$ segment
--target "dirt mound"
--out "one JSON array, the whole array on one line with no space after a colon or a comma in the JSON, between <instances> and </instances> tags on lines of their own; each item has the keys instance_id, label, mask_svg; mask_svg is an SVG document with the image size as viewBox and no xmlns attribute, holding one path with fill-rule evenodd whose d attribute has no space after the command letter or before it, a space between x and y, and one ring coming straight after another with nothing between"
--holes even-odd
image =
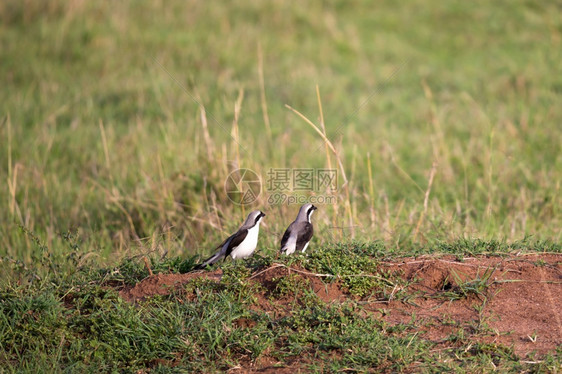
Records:
<instances>
[{"instance_id":1,"label":"dirt mound","mask_svg":"<svg viewBox=\"0 0 562 374\"><path fill-rule=\"evenodd\" d=\"M127 301L132 302L158 295L167 295L176 290L182 289L180 288L192 279L201 278L210 279L219 282L222 276L222 270L218 269L211 272L200 271L184 274L157 274L147 277L132 287L125 287L119 291L120 296Z\"/></svg>"},{"instance_id":2,"label":"dirt mound","mask_svg":"<svg viewBox=\"0 0 562 374\"><path fill-rule=\"evenodd\" d=\"M279 290L279 281L291 277L294 283L307 284L322 301L327 302L343 301L346 296L337 281L327 281L320 275L311 272L299 267L290 267L280 264L274 264L270 267L258 272L251 277L252 281L259 282L266 290L266 296L277 296L283 290Z\"/></svg>"},{"instance_id":3,"label":"dirt mound","mask_svg":"<svg viewBox=\"0 0 562 374\"><path fill-rule=\"evenodd\" d=\"M476 330L486 329L489 333L472 335L471 340L513 346L516 354L522 356L534 351L542 355L562 344L562 255L528 255L511 258L490 257L468 258L460 262L450 258L409 259L402 263L385 264L390 268L401 270L407 280L412 282L406 291L417 296L407 301L391 301L385 306L386 314L383 318L390 324L409 323L415 314L425 338L442 345L451 344L446 339L452 334L461 330L469 335Z\"/></svg>"},{"instance_id":4,"label":"dirt mound","mask_svg":"<svg viewBox=\"0 0 562 374\"><path fill-rule=\"evenodd\" d=\"M562 255L548 254L540 255L532 254L506 258L500 257L465 258L460 261L451 256L437 258L433 257L409 258L399 262L382 263L383 270L391 274L396 284L389 300L360 300L366 311L377 315L391 325L404 324L414 324L419 330L419 336L436 343L438 348L454 347L455 341L451 336L462 335L476 342L500 344L513 347L516 354L523 357L532 352L543 354L554 350L562 344ZM294 305L301 302L306 284L324 303L341 302L354 298L346 293L337 279L320 274L315 274L302 268L291 267L281 264L274 264L269 267L258 271L249 277L249 281L260 285L253 308L280 316L290 313ZM158 274L147 278L135 285L121 290L120 294L124 299L132 302L156 295L165 295L179 289L190 280L201 277L221 282L222 271L218 269L211 272L202 271L185 274ZM254 321L241 319L235 322L240 327L251 327Z\"/></svg>"}]
</instances>

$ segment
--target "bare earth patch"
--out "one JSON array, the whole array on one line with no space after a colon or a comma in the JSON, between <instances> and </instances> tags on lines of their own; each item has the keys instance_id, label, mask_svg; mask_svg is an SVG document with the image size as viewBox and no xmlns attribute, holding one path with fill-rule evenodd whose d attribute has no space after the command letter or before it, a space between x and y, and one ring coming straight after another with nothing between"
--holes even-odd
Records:
<instances>
[{"instance_id":1,"label":"bare earth patch","mask_svg":"<svg viewBox=\"0 0 562 374\"><path fill-rule=\"evenodd\" d=\"M129 287L125 286L119 293L122 298L130 302L141 300L158 295L167 295L174 291L181 289L183 285L196 278L207 278L219 282L222 275L222 271L219 269L211 272L203 272L203 271L184 274L164 274L162 273L151 276L144 279L133 287Z\"/></svg>"},{"instance_id":2,"label":"bare earth patch","mask_svg":"<svg viewBox=\"0 0 562 374\"><path fill-rule=\"evenodd\" d=\"M419 337L435 343L436 350L455 346L455 334L462 333L476 343L493 343L513 348L516 355L523 358L534 352L540 356L553 351L562 344L562 255L552 254L532 254L507 257L485 257L465 258L459 261L454 256L406 258L399 262L383 262L380 267L393 275L389 278L405 286L396 286L390 300L360 299L348 294L339 281L312 273L302 268L290 268L281 264L274 264L251 275L249 280L261 286L253 308L278 317L288 315L302 296L299 292L279 294L277 287L278 280L291 276L308 285L321 300L328 303L337 303L349 300L360 302L368 313L372 313L390 325L409 324L417 327ZM159 274L146 278L133 287L124 288L120 292L121 297L131 302L157 295L164 295L181 288L192 279L204 277L220 283L223 272L219 269L210 272L203 271L184 274ZM263 372L280 372L280 368L265 355L252 365L252 370ZM237 327L252 327L253 320L236 320ZM282 369L299 370L298 362ZM476 293L469 291L476 287L481 286ZM194 295L186 295L188 299Z\"/></svg>"},{"instance_id":3,"label":"bare earth patch","mask_svg":"<svg viewBox=\"0 0 562 374\"><path fill-rule=\"evenodd\" d=\"M469 333L473 326L485 324L489 327L489 334L474 338L484 342L492 342L514 347L514 352L522 358L533 351L542 355L562 344L562 255L526 255L509 258L491 257L469 258L459 262L451 258L408 259L402 263L384 264L394 270L400 269L407 280L418 280L409 287L409 291L421 293L410 302L392 301L384 306L387 313L383 318L388 322L393 324L410 322L414 313L417 319L426 319L419 322L424 328L419 332L428 339L444 345L451 343L442 341L457 329L463 328ZM482 295L473 295L452 301L443 294L449 286L455 288L456 277L461 278L464 282L484 277L489 271L488 287Z\"/></svg>"}]
</instances>

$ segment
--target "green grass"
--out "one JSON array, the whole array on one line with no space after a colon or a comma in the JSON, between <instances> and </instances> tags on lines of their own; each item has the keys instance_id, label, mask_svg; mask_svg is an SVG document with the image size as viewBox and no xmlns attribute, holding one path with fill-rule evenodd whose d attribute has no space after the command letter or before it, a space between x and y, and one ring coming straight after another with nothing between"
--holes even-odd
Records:
<instances>
[{"instance_id":1,"label":"green grass","mask_svg":"<svg viewBox=\"0 0 562 374\"><path fill-rule=\"evenodd\" d=\"M325 303L316 296L309 283L296 275L273 280L277 283L269 298L274 304L279 298L295 296L295 301L273 313L261 310L257 294L268 295L250 276L251 272L264 267L252 262L225 262L222 267L224 274L219 283L198 277L167 295L130 303L123 300L111 285L135 284L139 277L138 271L131 271L132 264L140 267L142 262L128 260L109 268L86 266L69 274L51 272L41 279L26 277L26 271L20 269L16 272L21 277L3 285L0 294L0 362L6 372L35 372L47 370L54 372L136 372L149 369L158 372L194 371L199 372L223 371L239 365L245 367L266 357L279 366L298 364L301 369L308 371L337 372L344 370L411 371L487 371L493 367L503 371L555 372L561 368L560 352L553 352L534 361L532 356L523 361L514 354L512 347L476 342L471 338L491 334L484 317L466 327L461 326L446 339L446 349L418 334L423 321L417 321L414 314L411 322L392 326L365 309L360 299L352 298L340 303ZM348 254L334 275L349 273L356 265L353 255L369 259L364 253L365 246L348 244ZM400 281L399 274L385 275L372 268L369 274L386 278L388 282L368 285L373 292L383 294L393 288L392 284ZM180 273L179 258L152 261L153 268ZM322 258L312 256L306 259L296 259L306 271L312 272L325 266ZM341 247L327 247L322 250L327 257L333 258L341 251ZM353 294L353 288L345 283L345 277L340 277L341 284ZM262 256L261 263L273 260L274 255Z\"/></svg>"},{"instance_id":2,"label":"green grass","mask_svg":"<svg viewBox=\"0 0 562 374\"><path fill-rule=\"evenodd\" d=\"M232 170L242 167L256 171L265 183L270 168L338 168L337 204L321 205L314 217L316 235L301 266L338 275L354 295L365 296L375 287L384 296L386 280L349 275L372 271L380 259L432 253L451 253L458 256L525 251L561 253L562 107L562 23L559 4L525 1L486 3L447 2L337 1L299 4L250 0L236 3L123 1L95 3L75 1L25 2L9 0L0 3L0 262L3 317L14 330L3 330L3 360L31 373L49 365L68 370L144 368L157 358L171 359L170 352L182 352L182 363L193 362L191 369L223 369L240 358L236 340L261 336L247 355L253 359L281 338L260 319L255 331L213 335L187 345L176 337L195 332L177 321L194 312L168 298L134 309L103 288L104 281L134 283L149 274L138 257L148 255L155 271L187 272L198 255L205 255L240 224L250 209L261 209L268 213L260 237L260 253L247 264L253 269L273 261L270 255L298 207L269 204L265 191L252 206L233 206L224 192L224 180ZM371 365L375 357L325 359L312 370L338 370L348 365ZM233 285L211 302L243 309L244 300ZM382 355L381 367L399 371L398 358L360 341L361 350ZM425 345L415 339L403 357L406 367L427 354ZM337 153L330 153L314 129L285 105L295 109L324 131ZM347 316L343 306L301 311L303 323L315 312ZM63 294L83 283L72 307L63 306ZM488 354L483 346L473 353L475 369ZM313 339L328 340L329 330L313 332ZM359 331L370 321L354 321L349 331ZM162 321L164 331L151 331L153 321ZM16 350L10 345L26 341L34 345ZM83 298L96 305L96 311L77 302ZM215 361L225 346L234 352ZM346 252L347 260L331 254L335 249ZM7 306L23 312L7 316ZM212 304L202 304L199 319ZM248 276L233 270L232 279ZM332 345L345 352L344 341ZM404 337L388 337L393 345ZM112 335L93 339L101 331ZM447 367L443 362L427 371Z\"/></svg>"}]
</instances>

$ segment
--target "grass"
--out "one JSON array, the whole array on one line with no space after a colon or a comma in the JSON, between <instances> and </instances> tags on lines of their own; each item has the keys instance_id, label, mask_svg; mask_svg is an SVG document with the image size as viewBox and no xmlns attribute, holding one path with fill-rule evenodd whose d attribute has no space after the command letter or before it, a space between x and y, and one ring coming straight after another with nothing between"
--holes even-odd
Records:
<instances>
[{"instance_id":1,"label":"grass","mask_svg":"<svg viewBox=\"0 0 562 374\"><path fill-rule=\"evenodd\" d=\"M0 4L0 181L0 280L2 296L2 361L13 365L14 371L35 372L50 365L69 371L98 367L105 371L157 367L159 359L192 362L191 370L224 369L245 355L254 359L285 338L267 324L265 315L256 316L256 331L224 331L204 313L212 313L211 305L227 309L226 326L243 310L251 293L242 282L250 270L233 269L229 276L241 282L192 307L164 298L136 309L123 303L115 294L103 288L107 281L133 284L149 274L140 258L146 255L154 271L188 272L199 255L206 255L256 207L267 213L260 237L260 252L247 263L252 270L272 262L271 254L298 208L293 205L268 203L271 193L264 190L251 206L234 206L225 195L224 182L232 170L248 167L260 175L265 189L268 171L273 168L338 169L337 191L287 192L291 195L336 197L336 203L320 205L314 220L316 233L307 257L293 260L312 271L337 275L356 296L387 295L387 274L376 278L350 276L375 271L380 259L448 252L458 256L518 252L561 252L562 109L559 104L562 91L562 25L557 4L538 4L527 1L469 4L460 1L398 4L390 1L312 2L299 6L250 0L234 4L131 1L95 3L77 1L23 2L10 0ZM450 368L428 353L425 344L413 338L409 351L401 354L399 346L411 337L379 335L372 345L354 335L363 328L380 333L375 321L352 321L349 334L330 338L330 326L311 330L309 340L293 343L290 355L315 340L326 341L343 353L357 337L360 353L329 358L330 347L322 351L320 364L311 363L312 370L338 370L350 365L380 365L388 370L400 370L399 355L407 367L427 356ZM323 306L307 309L284 327L305 326L316 313L352 320L345 306ZM178 322L186 316L214 331L197 341L181 341L178 336L198 336L196 327ZM488 356L487 347L470 354L479 370ZM243 352L236 341L250 342L250 352ZM65 305L65 295L72 290L73 305ZM278 291L287 293L294 285L288 281ZM390 339L390 345L376 346L378 339Z\"/></svg>"},{"instance_id":2,"label":"grass","mask_svg":"<svg viewBox=\"0 0 562 374\"><path fill-rule=\"evenodd\" d=\"M369 300L370 296L334 303L323 302L312 290L310 283L296 273L290 276L273 279L275 285L268 297L273 304L282 297L293 296L296 300L272 314L261 309L258 294L269 295L249 276L264 266L251 262L227 262L222 265L224 274L220 283L195 277L182 287L166 295L130 303L120 297L114 286L136 283L142 275L133 266L143 267L141 259L124 261L111 268L99 268L90 264L68 274L50 272L43 278L26 278L27 272L19 268L20 278L3 285L0 296L0 361L6 372L34 372L48 369L54 372L88 372L94 369L109 372L174 372L178 370L217 372L266 360L279 367L298 363L298 367L307 371L337 372L344 370L364 371L373 368L385 372L450 370L485 371L493 367L506 371L557 371L562 365L559 353L554 352L534 361L523 361L514 354L512 348L498 344L474 342L473 337L490 335L491 331L484 317L470 323L452 324L458 329L445 339L445 349L439 342L423 339L419 333L427 323L413 315L410 323L391 325L366 310L361 300ZM400 274L385 274L372 269L369 274L385 278L388 282L359 285L370 288L376 295L383 295L393 288L392 284L400 282ZM152 266L166 273L179 273L183 263L179 258L161 260L153 259ZM311 272L324 266L323 258L312 256L306 259L296 259L304 270ZM341 262L339 274L355 269L356 260L346 255L347 262ZM365 258L365 246L349 244L349 251ZM341 251L341 247L323 248L325 256L332 257ZM343 276L340 283L352 293L356 284L347 285ZM262 257L261 264L274 260L274 253Z\"/></svg>"}]
</instances>

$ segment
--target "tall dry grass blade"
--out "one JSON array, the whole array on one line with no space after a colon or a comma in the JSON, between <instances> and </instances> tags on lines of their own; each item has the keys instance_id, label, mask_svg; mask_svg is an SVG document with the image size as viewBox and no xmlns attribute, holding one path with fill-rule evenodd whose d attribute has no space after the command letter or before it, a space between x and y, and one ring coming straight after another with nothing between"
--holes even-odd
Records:
<instances>
[{"instance_id":1,"label":"tall dry grass blade","mask_svg":"<svg viewBox=\"0 0 562 374\"><path fill-rule=\"evenodd\" d=\"M135 240L140 240L140 238L136 231L134 223L132 218L128 211L125 208L119 201L119 197L115 197L111 196L110 201L114 203L117 207L125 216L129 225L131 232L132 233Z\"/></svg>"},{"instance_id":2,"label":"tall dry grass blade","mask_svg":"<svg viewBox=\"0 0 562 374\"><path fill-rule=\"evenodd\" d=\"M235 103L234 110L234 119L233 121L231 135L234 141L234 146L236 158L236 165L235 169L241 169L240 155L239 146L240 148L239 125L239 120L241 108L244 97L244 89L239 89L238 97ZM242 210L242 215L245 216L245 204L241 204Z\"/></svg>"},{"instance_id":3,"label":"tall dry grass blade","mask_svg":"<svg viewBox=\"0 0 562 374\"><path fill-rule=\"evenodd\" d=\"M10 215L14 216L15 206L15 184L13 181L12 156L12 146L11 123L9 113L4 120L7 124L7 131L8 143L7 147L8 157L8 171L7 182L10 195Z\"/></svg>"},{"instance_id":4,"label":"tall dry grass blade","mask_svg":"<svg viewBox=\"0 0 562 374\"><path fill-rule=\"evenodd\" d=\"M220 231L224 233L224 229L221 222L218 212L219 212L219 208L217 204L217 200L215 192L211 189L211 199L214 216L214 217L216 221L216 227L218 227Z\"/></svg>"},{"instance_id":5,"label":"tall dry grass blade","mask_svg":"<svg viewBox=\"0 0 562 374\"><path fill-rule=\"evenodd\" d=\"M488 161L488 197L487 195L488 201L486 209L486 215L489 220L492 216L493 208L494 195L494 191L493 191L495 187L493 183L493 141L494 133L493 128L490 133Z\"/></svg>"},{"instance_id":6,"label":"tall dry grass blade","mask_svg":"<svg viewBox=\"0 0 562 374\"><path fill-rule=\"evenodd\" d=\"M324 135L327 139L327 135L324 120L322 103L318 84L316 86L317 99L320 117L320 124ZM337 221L339 209L338 203L336 202L333 207L332 222L332 226L335 227L337 226ZM326 156L327 166L329 170L332 170L332 165L330 153L330 149L327 143L324 142L326 152ZM326 192L328 192L329 186L326 186Z\"/></svg>"},{"instance_id":7,"label":"tall dry grass blade","mask_svg":"<svg viewBox=\"0 0 562 374\"><path fill-rule=\"evenodd\" d=\"M446 141L444 132L442 129L441 122L437 114L437 108L432 91L424 78L421 82L423 88L424 94L428 102L429 102L431 122L437 139L438 146L436 151L442 175L443 175L443 169L445 169L444 173L448 181L454 179L454 174L453 169L450 163L451 157L450 151Z\"/></svg>"},{"instance_id":8,"label":"tall dry grass blade","mask_svg":"<svg viewBox=\"0 0 562 374\"><path fill-rule=\"evenodd\" d=\"M327 136L326 131L324 120L322 103L318 85L316 85L316 90L318 106L319 110L320 120L320 124L324 135ZM328 152L328 148L326 144L326 148ZM329 162L330 157L327 157Z\"/></svg>"},{"instance_id":9,"label":"tall dry grass blade","mask_svg":"<svg viewBox=\"0 0 562 374\"><path fill-rule=\"evenodd\" d=\"M20 223L23 223L23 217L18 203L16 197L18 178L18 169L20 168L20 164L12 165L12 134L11 119L9 114L5 117L4 121L7 125L8 139L8 174L7 179L8 189L10 197L9 207L10 215L13 216L17 213Z\"/></svg>"},{"instance_id":10,"label":"tall dry grass blade","mask_svg":"<svg viewBox=\"0 0 562 374\"><path fill-rule=\"evenodd\" d=\"M236 159L236 168L241 168L239 145L240 147L239 128L239 120L240 112L244 96L244 89L239 89L238 97L235 103L234 110L234 117L232 126L231 135L234 141L234 147Z\"/></svg>"},{"instance_id":11,"label":"tall dry grass blade","mask_svg":"<svg viewBox=\"0 0 562 374\"><path fill-rule=\"evenodd\" d=\"M167 181L165 180L162 161L159 153L157 152L156 157L158 172L160 180L161 194L162 198L158 200L158 204L161 216L165 217L169 216L166 213L166 199L173 202L173 196L168 190L167 185Z\"/></svg>"},{"instance_id":12,"label":"tall dry grass blade","mask_svg":"<svg viewBox=\"0 0 562 374\"><path fill-rule=\"evenodd\" d=\"M560 195L562 195L562 191L560 191L560 180L556 181L556 192L553 196L552 200L552 204L555 216L556 217L560 217L560 204L562 204L559 200L560 200ZM562 240L562 230L558 230L558 234L556 240L560 241L561 238ZM560 227L562 224L559 219L559 223L558 227Z\"/></svg>"},{"instance_id":13,"label":"tall dry grass blade","mask_svg":"<svg viewBox=\"0 0 562 374\"><path fill-rule=\"evenodd\" d=\"M384 221L383 226L384 239L386 243L390 243L391 238L392 238L390 218L390 214L389 203L387 194L383 191L383 197L385 212L385 217Z\"/></svg>"},{"instance_id":14,"label":"tall dry grass blade","mask_svg":"<svg viewBox=\"0 0 562 374\"><path fill-rule=\"evenodd\" d=\"M205 211L210 212L212 211L211 206L209 202L209 197L207 193L207 178L205 177L203 177L203 189L202 187L203 200L205 204ZM207 222L212 226L212 219L211 222Z\"/></svg>"},{"instance_id":15,"label":"tall dry grass blade","mask_svg":"<svg viewBox=\"0 0 562 374\"><path fill-rule=\"evenodd\" d=\"M120 196L119 190L115 186L110 190L101 184L96 180L92 178L87 178L91 183L95 185L101 190L105 192L106 197L109 202L114 204L124 215L129 225L132 234L135 240L140 240L140 238L136 231L133 219L129 213L121 203L121 201L127 201L127 199ZM129 200L136 204L136 200L129 199Z\"/></svg>"},{"instance_id":16,"label":"tall dry grass blade","mask_svg":"<svg viewBox=\"0 0 562 374\"><path fill-rule=\"evenodd\" d=\"M401 215L405 205L405 199L401 199L398 204L395 215L394 214L395 218L394 222L395 222L399 224ZM400 247L400 234L398 230L394 230L390 229L393 234L397 232L399 233L395 237L394 244L393 244L398 250ZM395 223L395 227L397 226Z\"/></svg>"},{"instance_id":17,"label":"tall dry grass blade","mask_svg":"<svg viewBox=\"0 0 562 374\"><path fill-rule=\"evenodd\" d=\"M22 221L22 217L18 202L17 203L16 195L18 179L18 174L19 164L16 164L12 171L12 175L8 177L8 187L10 195L10 214L13 216L17 211L21 223Z\"/></svg>"},{"instance_id":18,"label":"tall dry grass blade","mask_svg":"<svg viewBox=\"0 0 562 374\"><path fill-rule=\"evenodd\" d=\"M371 224L371 228L374 228L376 225L376 212L374 206L374 200L375 202L374 193L374 188L372 170L371 159L370 152L367 152L367 164L369 183L369 202L370 212Z\"/></svg>"},{"instance_id":19,"label":"tall dry grass blade","mask_svg":"<svg viewBox=\"0 0 562 374\"><path fill-rule=\"evenodd\" d=\"M222 174L225 179L229 172L228 163L228 154L227 147L226 143L223 143L221 147L222 152L221 155L221 161L220 166L222 169Z\"/></svg>"},{"instance_id":20,"label":"tall dry grass blade","mask_svg":"<svg viewBox=\"0 0 562 374\"><path fill-rule=\"evenodd\" d=\"M337 162L343 178L344 182L343 186L345 191L346 197L345 205L348 212L349 220L349 226L352 231L352 237L353 235L353 217L351 213L350 196L349 188L349 184L342 161L338 153L333 144L321 130L316 125L300 112L290 106L286 104L285 106L296 114L300 117L314 129L322 138L326 143L335 156Z\"/></svg>"},{"instance_id":21,"label":"tall dry grass blade","mask_svg":"<svg viewBox=\"0 0 562 374\"><path fill-rule=\"evenodd\" d=\"M8 181L12 174L12 142L11 125L10 114L8 113L4 118L4 124L5 122L7 126L8 142L7 148L8 156Z\"/></svg>"},{"instance_id":22,"label":"tall dry grass blade","mask_svg":"<svg viewBox=\"0 0 562 374\"><path fill-rule=\"evenodd\" d=\"M421 226L425 216L427 213L428 206L428 202L433 182L437 169L437 163L435 160L432 165L432 169L431 169L427 188L425 192L423 207L423 211L421 213L414 232L413 239L415 241L419 232Z\"/></svg>"},{"instance_id":23,"label":"tall dry grass blade","mask_svg":"<svg viewBox=\"0 0 562 374\"><path fill-rule=\"evenodd\" d=\"M424 191L420 186L396 161L392 147L388 144L387 143L387 148L390 154L391 161L394 166L410 181L417 187L420 192L424 193Z\"/></svg>"},{"instance_id":24,"label":"tall dry grass blade","mask_svg":"<svg viewBox=\"0 0 562 374\"><path fill-rule=\"evenodd\" d=\"M159 236L158 229L154 230L151 236L149 241L150 245L149 244L150 249L150 253L151 252L157 251L156 250L159 245Z\"/></svg>"},{"instance_id":25,"label":"tall dry grass blade","mask_svg":"<svg viewBox=\"0 0 562 374\"><path fill-rule=\"evenodd\" d=\"M200 117L202 128L203 133L203 137L205 142L207 154L207 158L210 162L213 158L214 150L214 145L210 136L208 128L208 124L205 107L201 104L199 105L200 113Z\"/></svg>"},{"instance_id":26,"label":"tall dry grass blade","mask_svg":"<svg viewBox=\"0 0 562 374\"><path fill-rule=\"evenodd\" d=\"M263 118L267 133L268 137L269 145L273 144L273 140L271 126L268 111L265 89L264 73L263 64L263 56L261 44L262 43L258 43L258 71L260 90L260 100Z\"/></svg>"},{"instance_id":27,"label":"tall dry grass blade","mask_svg":"<svg viewBox=\"0 0 562 374\"><path fill-rule=\"evenodd\" d=\"M107 139L104 124L103 126L103 122L100 118L99 123L100 131L102 140L102 144L103 146L106 165L110 180L113 182L113 176L111 173L110 160L108 148Z\"/></svg>"}]
</instances>

